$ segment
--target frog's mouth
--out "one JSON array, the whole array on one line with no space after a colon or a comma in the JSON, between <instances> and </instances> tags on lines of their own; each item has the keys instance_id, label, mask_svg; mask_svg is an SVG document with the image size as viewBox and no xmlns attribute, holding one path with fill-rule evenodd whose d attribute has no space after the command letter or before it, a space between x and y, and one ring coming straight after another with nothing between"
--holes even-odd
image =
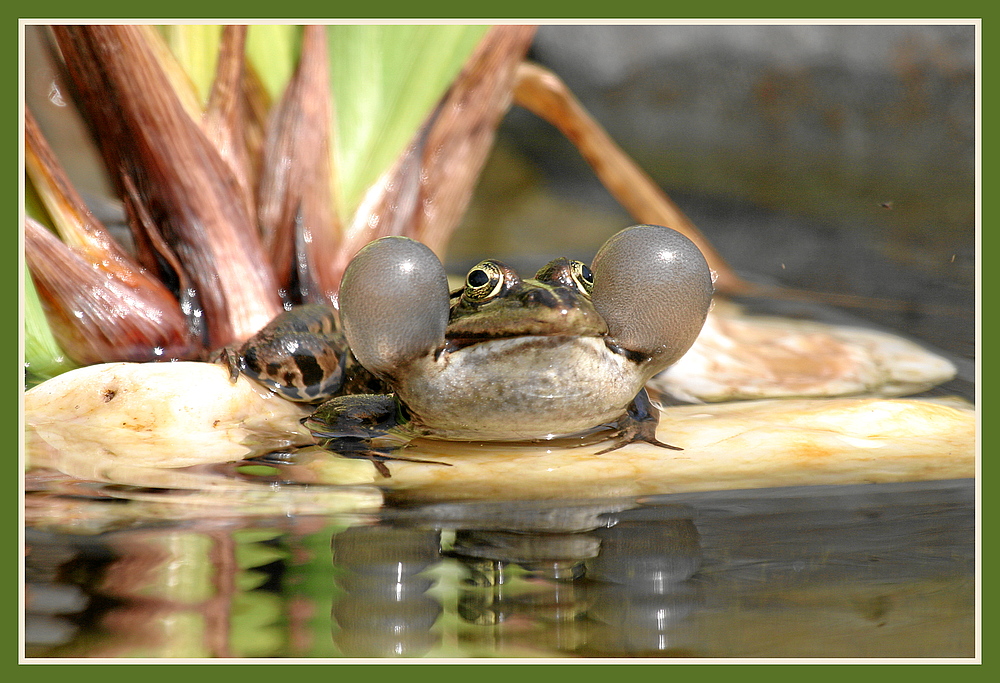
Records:
<instances>
[{"instance_id":1,"label":"frog's mouth","mask_svg":"<svg viewBox=\"0 0 1000 683\"><path fill-rule=\"evenodd\" d=\"M437 353L451 353L478 345L496 342L505 342L515 340L521 340L524 344L518 344L505 350L511 354L517 350L522 350L527 347L540 346L559 346L586 337L600 338L598 335L588 335L557 333L549 334L514 334L503 336L497 335L477 337L471 336L448 336L444 346Z\"/></svg>"}]
</instances>

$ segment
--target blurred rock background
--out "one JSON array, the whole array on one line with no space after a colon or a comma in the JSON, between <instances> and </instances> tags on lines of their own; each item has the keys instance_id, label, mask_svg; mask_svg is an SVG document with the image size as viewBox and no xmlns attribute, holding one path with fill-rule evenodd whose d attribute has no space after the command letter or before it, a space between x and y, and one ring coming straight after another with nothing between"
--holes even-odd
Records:
<instances>
[{"instance_id":1,"label":"blurred rock background","mask_svg":"<svg viewBox=\"0 0 1000 683\"><path fill-rule=\"evenodd\" d=\"M893 299L908 304L891 309L851 308L848 315L909 334L966 360L974 356L975 234L975 26L967 25L714 25L610 25L542 26L529 57L558 73L615 140L640 163L708 236L739 273L752 280L813 290ZM588 259L608 236L633 222L598 183L576 150L549 125L516 106L506 119L474 204L449 253L449 270L460 271L489 255L529 272L557 255Z\"/></svg>"}]
</instances>

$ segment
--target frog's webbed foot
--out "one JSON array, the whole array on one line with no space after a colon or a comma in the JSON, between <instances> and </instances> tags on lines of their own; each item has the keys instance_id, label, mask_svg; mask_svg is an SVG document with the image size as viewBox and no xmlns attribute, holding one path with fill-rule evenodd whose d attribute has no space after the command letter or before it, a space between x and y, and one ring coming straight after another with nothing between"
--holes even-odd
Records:
<instances>
[{"instance_id":1,"label":"frog's webbed foot","mask_svg":"<svg viewBox=\"0 0 1000 683\"><path fill-rule=\"evenodd\" d=\"M665 443L657 439L656 432L659 420L658 412L651 402L645 389L641 389L628 409L627 413L615 423L616 433L612 440L612 445L595 454L601 454L613 451L635 442L643 442L671 450L683 450L682 448Z\"/></svg>"},{"instance_id":2,"label":"frog's webbed foot","mask_svg":"<svg viewBox=\"0 0 1000 683\"><path fill-rule=\"evenodd\" d=\"M392 477L384 462L394 460L445 465L449 463L398 456L396 452L403 448L409 439L392 433L393 429L402 425L407 421L401 406L393 396L365 394L337 397L324 403L311 415L300 421L313 434L320 446L345 457L369 460L380 474L386 478Z\"/></svg>"}]
</instances>

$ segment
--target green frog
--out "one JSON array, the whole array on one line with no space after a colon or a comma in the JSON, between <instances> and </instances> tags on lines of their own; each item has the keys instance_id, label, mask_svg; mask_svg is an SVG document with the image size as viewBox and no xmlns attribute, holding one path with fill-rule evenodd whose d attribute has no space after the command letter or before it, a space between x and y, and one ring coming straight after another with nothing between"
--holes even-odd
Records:
<instances>
[{"instance_id":1,"label":"green frog","mask_svg":"<svg viewBox=\"0 0 1000 683\"><path fill-rule=\"evenodd\" d=\"M365 246L346 268L339 295L339 323L331 310L308 305L284 314L241 348L231 364L294 400L314 401L335 393L302 421L322 446L347 456L369 458L384 476L390 475L384 461L402 458L396 451L416 437L452 440L530 442L604 431L611 442L603 453L639 440L675 450L655 437L659 417L644 388L645 382L680 358L698 337L710 306L713 289L712 273L698 248L679 232L661 226L638 225L615 234L600 248L591 265L561 257L545 265L531 278L522 279L513 269L494 259L483 260L469 271L463 288L450 293L443 265L427 246L406 237L384 237ZM314 340L327 337L329 347Z\"/></svg>"}]
</instances>

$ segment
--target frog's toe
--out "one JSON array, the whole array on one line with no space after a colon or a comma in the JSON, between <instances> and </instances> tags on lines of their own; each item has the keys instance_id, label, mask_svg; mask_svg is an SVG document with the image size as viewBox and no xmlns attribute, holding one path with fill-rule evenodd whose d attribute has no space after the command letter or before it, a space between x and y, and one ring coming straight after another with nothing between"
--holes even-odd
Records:
<instances>
[{"instance_id":1,"label":"frog's toe","mask_svg":"<svg viewBox=\"0 0 1000 683\"><path fill-rule=\"evenodd\" d=\"M242 366L240 358L234 346L226 346L208 359L214 362L222 364L228 369L230 377L230 382L234 384L236 383L242 370Z\"/></svg>"},{"instance_id":2,"label":"frog's toe","mask_svg":"<svg viewBox=\"0 0 1000 683\"><path fill-rule=\"evenodd\" d=\"M611 439L612 444L608 447L594 454L597 455L613 451L633 443L640 442L648 443L659 447L674 450L683 450L683 448L660 441L656 436L656 423L635 421L627 418L619 423L620 428Z\"/></svg>"},{"instance_id":3,"label":"frog's toe","mask_svg":"<svg viewBox=\"0 0 1000 683\"><path fill-rule=\"evenodd\" d=\"M642 389L636 396L626 412L614 425L616 433L612 440L612 445L598 453L606 453L636 442L643 442L672 450L683 450L682 448L668 444L657 439L656 432L659 421L659 412L650 400L646 390Z\"/></svg>"}]
</instances>

